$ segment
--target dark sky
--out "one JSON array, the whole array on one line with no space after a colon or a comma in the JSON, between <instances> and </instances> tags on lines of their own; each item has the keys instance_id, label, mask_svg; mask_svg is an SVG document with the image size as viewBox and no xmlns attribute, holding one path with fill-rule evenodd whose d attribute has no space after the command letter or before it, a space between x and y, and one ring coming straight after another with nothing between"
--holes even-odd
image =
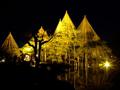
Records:
<instances>
[{"instance_id":1,"label":"dark sky","mask_svg":"<svg viewBox=\"0 0 120 90\"><path fill-rule=\"evenodd\" d=\"M118 2L119 0L94 0L35 0L28 0L30 1L22 0L8 0L10 1L3 0L5 1L0 1L0 33L1 43L3 39L10 31L12 32L14 37L19 45L24 44L25 40L31 36L29 34L33 31L38 29L42 26L41 25L50 33L52 33L56 27L59 20L59 18L61 18L63 17L66 10L68 10L68 12L76 27L79 25L83 17L83 15L87 15L87 17L91 24L94 29L101 38L107 42L108 42L108 44L118 52L119 52L120 48L120 39L119 41L120 35L120 13L119 15L120 9L120 3Z\"/></svg>"}]
</instances>

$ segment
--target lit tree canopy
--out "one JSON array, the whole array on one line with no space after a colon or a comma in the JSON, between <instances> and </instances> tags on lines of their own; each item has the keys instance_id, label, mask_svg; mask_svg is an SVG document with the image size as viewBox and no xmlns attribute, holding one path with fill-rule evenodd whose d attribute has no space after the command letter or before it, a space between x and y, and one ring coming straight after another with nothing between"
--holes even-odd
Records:
<instances>
[{"instance_id":1,"label":"lit tree canopy","mask_svg":"<svg viewBox=\"0 0 120 90\"><path fill-rule=\"evenodd\" d=\"M78 27L77 30L77 36L78 44L76 45L79 45L79 48L77 48L77 54L83 58L85 58L83 54L84 53L86 54L86 58L89 60L93 60L93 59L98 61L99 62L107 60L108 60L110 61L114 59L112 58L115 58L113 54L112 55L112 50L106 45L104 43L96 33L88 21L85 15L82 21Z\"/></svg>"},{"instance_id":2,"label":"lit tree canopy","mask_svg":"<svg viewBox=\"0 0 120 90\"><path fill-rule=\"evenodd\" d=\"M47 41L49 38L47 32L43 29L42 25L40 29L39 29L37 34L38 38L43 39L43 41Z\"/></svg>"},{"instance_id":3,"label":"lit tree canopy","mask_svg":"<svg viewBox=\"0 0 120 90\"><path fill-rule=\"evenodd\" d=\"M55 30L55 32L52 39L51 38L50 42L46 43L49 47L49 49L48 53L50 53L55 56L61 57L61 56L66 54L69 50L71 43L73 43L73 38L75 34L75 26L72 21L68 14L67 10L66 12L61 22L61 19L60 19L58 24ZM52 52L51 50L52 48Z\"/></svg>"},{"instance_id":4,"label":"lit tree canopy","mask_svg":"<svg viewBox=\"0 0 120 90\"><path fill-rule=\"evenodd\" d=\"M40 41L41 40L43 41L41 42L46 41L50 38L49 37L47 33L43 28L42 25L41 27L38 31L37 33L37 37ZM20 49L24 52L22 53L33 54L33 50L34 50L32 46L31 46L27 43ZM34 46L35 46L35 44L34 37L32 37L29 41L30 44ZM37 45L38 47L38 44Z\"/></svg>"},{"instance_id":5,"label":"lit tree canopy","mask_svg":"<svg viewBox=\"0 0 120 90\"><path fill-rule=\"evenodd\" d=\"M100 39L100 38L96 33L88 21L86 17L85 15L82 21L78 27L77 29L77 33L78 31L77 35L80 41L80 44L83 45L89 42L99 41Z\"/></svg>"},{"instance_id":6,"label":"lit tree canopy","mask_svg":"<svg viewBox=\"0 0 120 90\"><path fill-rule=\"evenodd\" d=\"M60 19L58 24L53 35L51 40L49 36L48 38L47 32L42 27L38 30L37 37L38 40L42 40L42 42L50 40L46 43L41 46L41 54L44 54L42 58L45 57L47 59L61 59L63 55L66 58L68 58L68 55L70 60L70 58L74 59L79 57L81 58L85 58L84 54L86 54L86 56L88 59L89 60L94 60L92 59L99 60L99 61L104 59L104 60L108 59L111 60L111 57L115 57L112 54L112 50L104 44L104 43L96 33L92 27L87 19L87 17L85 16L80 24L76 30L76 28L71 19L67 11L66 11L64 16L63 16L62 20ZM26 49L29 51L24 50L22 50L26 52L31 52L34 50L32 49L33 48L27 44L22 48L27 47L31 47L31 49ZM35 46L34 38L33 36L29 42L31 45Z\"/></svg>"},{"instance_id":7,"label":"lit tree canopy","mask_svg":"<svg viewBox=\"0 0 120 90\"><path fill-rule=\"evenodd\" d=\"M62 23L64 27L66 27L67 30L71 30L71 27L74 31L75 27L75 26L72 21L67 11L66 11L64 16L62 20Z\"/></svg>"},{"instance_id":8,"label":"lit tree canopy","mask_svg":"<svg viewBox=\"0 0 120 90\"><path fill-rule=\"evenodd\" d=\"M11 56L9 57L19 56L20 55L20 51L18 46L11 33L12 32L10 32L4 41L1 47L2 52L5 54Z\"/></svg>"}]
</instances>

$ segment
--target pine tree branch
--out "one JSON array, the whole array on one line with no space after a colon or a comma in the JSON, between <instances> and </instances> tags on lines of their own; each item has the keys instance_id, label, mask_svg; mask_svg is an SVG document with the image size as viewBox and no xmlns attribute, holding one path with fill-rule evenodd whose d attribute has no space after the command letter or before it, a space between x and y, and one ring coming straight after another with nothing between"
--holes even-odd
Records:
<instances>
[{"instance_id":1,"label":"pine tree branch","mask_svg":"<svg viewBox=\"0 0 120 90\"><path fill-rule=\"evenodd\" d=\"M41 43L41 45L50 41L54 36L54 35L47 41L45 41Z\"/></svg>"},{"instance_id":2,"label":"pine tree branch","mask_svg":"<svg viewBox=\"0 0 120 90\"><path fill-rule=\"evenodd\" d=\"M27 42L29 45L30 46L34 48L36 47L29 42Z\"/></svg>"}]
</instances>

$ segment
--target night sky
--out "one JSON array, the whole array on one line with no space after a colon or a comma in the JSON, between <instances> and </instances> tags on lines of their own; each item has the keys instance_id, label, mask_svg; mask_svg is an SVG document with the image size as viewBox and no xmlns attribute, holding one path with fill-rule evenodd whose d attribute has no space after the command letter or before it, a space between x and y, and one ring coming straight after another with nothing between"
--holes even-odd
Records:
<instances>
[{"instance_id":1,"label":"night sky","mask_svg":"<svg viewBox=\"0 0 120 90\"><path fill-rule=\"evenodd\" d=\"M103 40L105 40L112 49L119 54L120 48L120 23L120 3L118 2L119 0L94 0L38 0L33 0L29 1L23 0L11 0L7 1L5 0L3 1L4 2L0 1L0 36L1 40L0 43L2 43L7 34L11 31L13 35L19 46L21 46L29 39L30 39L32 31L37 30L38 30L42 25L44 29L48 31L49 34L52 34L54 31L57 25L60 18L63 18L64 15L66 10L68 10L68 12L72 20L77 28L83 18L84 15L87 15L87 17L90 23L96 32L101 38Z\"/></svg>"}]
</instances>

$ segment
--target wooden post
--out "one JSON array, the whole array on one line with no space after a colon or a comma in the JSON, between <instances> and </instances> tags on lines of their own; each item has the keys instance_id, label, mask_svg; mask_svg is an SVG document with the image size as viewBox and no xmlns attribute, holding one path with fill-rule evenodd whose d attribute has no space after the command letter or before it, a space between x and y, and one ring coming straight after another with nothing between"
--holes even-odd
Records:
<instances>
[{"instance_id":1,"label":"wooden post","mask_svg":"<svg viewBox=\"0 0 120 90\"><path fill-rule=\"evenodd\" d=\"M85 54L85 79L86 83L85 81L86 85L87 87L88 81L88 61L86 53Z\"/></svg>"}]
</instances>

